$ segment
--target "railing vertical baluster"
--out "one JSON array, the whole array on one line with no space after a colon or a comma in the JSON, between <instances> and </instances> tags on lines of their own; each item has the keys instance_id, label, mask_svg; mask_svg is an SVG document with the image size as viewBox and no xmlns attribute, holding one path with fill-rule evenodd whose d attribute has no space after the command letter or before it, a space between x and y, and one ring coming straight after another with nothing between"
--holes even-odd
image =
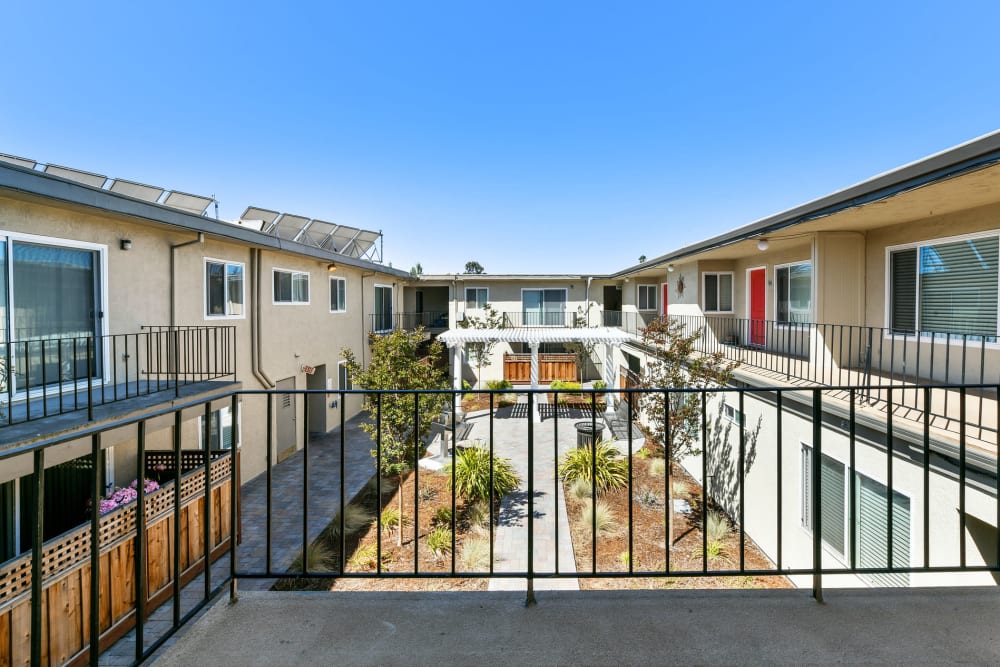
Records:
<instances>
[{"instance_id":1,"label":"railing vertical baluster","mask_svg":"<svg viewBox=\"0 0 1000 667\"><path fill-rule=\"evenodd\" d=\"M146 541L146 491L145 487L146 471L145 461L146 457L145 441L146 421L138 421L137 428L137 462L138 472L137 479L142 480L137 502L135 525L136 529L134 545L134 585L136 605L135 636L135 659L137 663L142 661L144 652L144 634L146 615L146 601L148 587L146 581L146 560L147 556Z\"/></svg>"},{"instance_id":2,"label":"railing vertical baluster","mask_svg":"<svg viewBox=\"0 0 1000 667\"><path fill-rule=\"evenodd\" d=\"M739 454L738 458L739 470L738 480L739 488L739 513L740 535L740 549L739 568L741 572L745 571L746 534L745 529L745 484L746 458L745 389L740 389L738 393L739 405L739 417L738 421L739 435Z\"/></svg>"},{"instance_id":3,"label":"railing vertical baluster","mask_svg":"<svg viewBox=\"0 0 1000 667\"><path fill-rule=\"evenodd\" d=\"M707 572L707 555L708 551L707 544L707 509L709 500L708 495L708 457L707 402L705 390L703 388L700 392L701 422L702 466L702 495L701 510L702 544L702 572Z\"/></svg>"},{"instance_id":4,"label":"railing vertical baluster","mask_svg":"<svg viewBox=\"0 0 1000 667\"><path fill-rule=\"evenodd\" d=\"M13 397L15 376L14 369L12 365L11 351L12 343L4 343L5 357L4 381L6 385L7 401L6 407L8 424L13 424ZM16 356L16 349L14 353Z\"/></svg>"},{"instance_id":5,"label":"railing vertical baluster","mask_svg":"<svg viewBox=\"0 0 1000 667\"><path fill-rule=\"evenodd\" d=\"M494 543L495 535L495 511L494 506L495 502L493 470L491 465L490 493L489 498L489 544L490 554L489 573L494 575L495 547ZM491 400L489 422L489 460L494 462L494 408L491 394ZM454 447L454 436L453 434L452 446ZM453 392L453 406L454 404L455 395ZM455 421L453 417L452 424Z\"/></svg>"},{"instance_id":6,"label":"railing vertical baluster","mask_svg":"<svg viewBox=\"0 0 1000 667\"><path fill-rule=\"evenodd\" d=\"M340 556L341 562L339 568L341 574L345 571L346 563L346 539L345 514L344 510L346 502L346 421L345 394L342 387L339 397L340 401L340 419L339 456L340 496L339 501L341 522L340 529ZM380 475L380 471L376 471L376 475ZM400 516L400 525L403 520ZM381 517L376 517L380 521Z\"/></svg>"},{"instance_id":7,"label":"railing vertical baluster","mask_svg":"<svg viewBox=\"0 0 1000 667\"><path fill-rule=\"evenodd\" d=\"M531 606L536 603L534 591L534 487L534 407L535 393L530 391L528 395L528 401L527 484L528 503L527 520L527 588L524 606ZM592 514L596 515L596 505Z\"/></svg>"},{"instance_id":8,"label":"railing vertical baluster","mask_svg":"<svg viewBox=\"0 0 1000 667\"><path fill-rule=\"evenodd\" d=\"M419 468L419 448L418 444L419 436L419 395L413 394L414 398L413 457L414 484L413 489L414 511L414 575L418 575L419 570ZM399 520L402 522L402 515ZM454 448L456 443L452 443Z\"/></svg>"},{"instance_id":9,"label":"railing vertical baluster","mask_svg":"<svg viewBox=\"0 0 1000 667\"><path fill-rule=\"evenodd\" d=\"M266 507L266 520L265 535L266 539L265 562L267 575L272 573L272 530L273 478L273 454L274 402L277 397L273 395L267 395L265 449L265 459L266 467L265 471L266 495L265 499Z\"/></svg>"},{"instance_id":10,"label":"railing vertical baluster","mask_svg":"<svg viewBox=\"0 0 1000 667\"><path fill-rule=\"evenodd\" d=\"M29 343L25 342L24 346L25 348L24 365L25 371L24 376L25 380L24 384L25 394L25 411L26 421L30 421L32 419L31 414L31 408L30 353ZM90 418L92 419L92 414Z\"/></svg>"},{"instance_id":11,"label":"railing vertical baluster","mask_svg":"<svg viewBox=\"0 0 1000 667\"><path fill-rule=\"evenodd\" d=\"M31 634L30 639L31 665L42 665L43 595L43 581L42 562L44 538L45 462L45 449L34 450L33 466L34 515L32 519L31 589ZM92 609L91 618L95 617ZM94 475L98 474L95 468Z\"/></svg>"},{"instance_id":12,"label":"railing vertical baluster","mask_svg":"<svg viewBox=\"0 0 1000 667\"><path fill-rule=\"evenodd\" d=\"M212 590L211 583L212 503L211 464L211 441L210 437L211 409L211 402L206 402L205 407L203 437L204 455L203 459L204 467L204 494L203 498L204 506L203 537L204 544L203 548L204 564L204 600L210 599ZM218 428L220 444L222 439L221 411L220 413ZM235 447L235 421L231 427L233 435L232 440ZM144 489L144 479L140 483Z\"/></svg>"},{"instance_id":13,"label":"railing vertical baluster","mask_svg":"<svg viewBox=\"0 0 1000 667\"><path fill-rule=\"evenodd\" d=\"M559 456L558 449L558 439L559 411L557 406L553 414L553 457L554 469L558 471ZM558 518L553 522L554 528L554 551L555 573L559 574L559 523ZM557 471L553 478L553 498L556 499L556 506L558 509L558 502L560 491L560 478ZM490 403L491 415L493 407L493 395L491 391ZM491 489L492 487L492 466L491 468Z\"/></svg>"},{"instance_id":14,"label":"railing vertical baluster","mask_svg":"<svg viewBox=\"0 0 1000 667\"><path fill-rule=\"evenodd\" d=\"M979 439L983 439L983 416L984 404L986 396L986 392L985 388L979 388L979 399L978 403L979 407L977 420L979 433ZM980 346L980 367L978 384L982 385L985 384L985 362L986 336L983 336ZM1000 432L1000 423L998 423L998 432ZM1000 400L1000 395L997 399Z\"/></svg>"},{"instance_id":15,"label":"railing vertical baluster","mask_svg":"<svg viewBox=\"0 0 1000 667\"><path fill-rule=\"evenodd\" d=\"M113 390L113 400L118 401L118 363L117 344L118 336L111 336L112 352L112 361L111 366L112 370Z\"/></svg>"},{"instance_id":16,"label":"railing vertical baluster","mask_svg":"<svg viewBox=\"0 0 1000 667\"><path fill-rule=\"evenodd\" d=\"M893 551L894 514L893 509L893 476L894 468L893 464L894 446L893 407L894 403L893 396L893 388L891 385L887 390L886 459L887 499L886 514L887 530L886 561L889 568L893 567L894 558Z\"/></svg>"},{"instance_id":17,"label":"railing vertical baluster","mask_svg":"<svg viewBox=\"0 0 1000 667\"><path fill-rule=\"evenodd\" d=\"M382 413L382 393L377 393L376 398L376 431L375 440L376 448L375 452L376 466L377 526L376 541L377 561L376 568L379 575L382 571L382 528L381 524L383 507L382 502L382 435L381 431ZM343 572L345 568L345 555L342 550L340 558L340 571ZM341 390L341 413L347 410L344 400L344 394ZM401 514L396 529L402 531L403 518ZM402 488L397 492L402 494Z\"/></svg>"},{"instance_id":18,"label":"railing vertical baluster","mask_svg":"<svg viewBox=\"0 0 1000 667\"><path fill-rule=\"evenodd\" d=\"M966 507L967 465L967 440L966 417L967 390L965 386L963 376L963 386L961 386L959 395L960 403L959 409L960 415L960 465L959 510L960 527L959 534L960 564L963 570L966 566L966 526L967 522ZM964 361L964 350L963 352L963 363Z\"/></svg>"},{"instance_id":19,"label":"railing vertical baluster","mask_svg":"<svg viewBox=\"0 0 1000 667\"><path fill-rule=\"evenodd\" d=\"M945 371L944 384L950 384L950 366L951 346L950 342L951 336L950 332L946 334L945 351ZM944 397L944 404L943 415L949 415L949 407L950 389L943 389Z\"/></svg>"},{"instance_id":20,"label":"railing vertical baluster","mask_svg":"<svg viewBox=\"0 0 1000 667\"><path fill-rule=\"evenodd\" d=\"M451 515L450 519L451 537L451 551L450 555L451 565L451 575L454 576L456 564L455 558L456 546L456 517L457 513L456 500L456 466L457 446L455 446L455 430L456 426L454 418L452 421L452 442L450 478L451 498ZM489 460L490 464L489 477L490 488L492 489L493 477L493 467L494 463L492 457Z\"/></svg>"},{"instance_id":21,"label":"railing vertical baluster","mask_svg":"<svg viewBox=\"0 0 1000 667\"><path fill-rule=\"evenodd\" d=\"M46 353L45 339L40 341L40 349L42 380L41 384L42 394L43 417L48 417L47 384Z\"/></svg>"},{"instance_id":22,"label":"railing vertical baluster","mask_svg":"<svg viewBox=\"0 0 1000 667\"><path fill-rule=\"evenodd\" d=\"M634 571L634 545L633 506L634 502L633 483L633 442L632 431L633 409L633 402L629 401L627 408L628 421L627 424L627 444L628 448L627 452L628 468L628 496L629 500L628 509L628 570L630 574ZM596 441L595 443L595 454L596 452ZM596 414L596 404L594 410Z\"/></svg>"},{"instance_id":23,"label":"railing vertical baluster","mask_svg":"<svg viewBox=\"0 0 1000 667\"><path fill-rule=\"evenodd\" d=\"M591 458L591 515L591 573L596 575L597 569L597 523L596 519L597 511L597 493L596 454L596 442L594 442L594 435L595 431L592 430L590 460ZM553 392L553 399L558 406L559 392ZM629 401L631 401L634 394L628 392ZM532 414L529 409L529 419Z\"/></svg>"},{"instance_id":24,"label":"railing vertical baluster","mask_svg":"<svg viewBox=\"0 0 1000 667\"><path fill-rule=\"evenodd\" d=\"M238 507L240 498L239 481L240 477L238 467L239 462L238 451L238 438L233 438L234 445L230 451L230 590L230 602L236 602L238 594L237 572L238 568L237 551L237 540L240 532ZM269 408L266 441L268 456L268 525L267 546L268 572L270 572L270 552L271 548L270 521L270 455L272 444L270 401L270 395L268 399ZM239 425L239 407L238 394L234 393L232 397L231 411L234 425Z\"/></svg>"},{"instance_id":25,"label":"railing vertical baluster","mask_svg":"<svg viewBox=\"0 0 1000 667\"><path fill-rule=\"evenodd\" d=\"M930 424L931 402L930 388L925 386L923 390L923 471L923 553L923 563L925 568L930 567L929 561L930 547L930 534L929 530L930 524L930 459L931 455L930 442ZM1000 503L1000 494L997 495L998 503Z\"/></svg>"},{"instance_id":26,"label":"railing vertical baluster","mask_svg":"<svg viewBox=\"0 0 1000 667\"><path fill-rule=\"evenodd\" d=\"M309 563L309 447L310 442L309 433L309 394L301 394L303 407L303 420L302 433L303 437L302 498L303 505L302 516L302 573L307 576L310 570ZM343 521L344 506L340 507L341 520Z\"/></svg>"},{"instance_id":27,"label":"railing vertical baluster","mask_svg":"<svg viewBox=\"0 0 1000 667\"><path fill-rule=\"evenodd\" d=\"M180 393L180 331L176 327L173 331L174 363L174 378L175 396L179 397Z\"/></svg>"},{"instance_id":28,"label":"railing vertical baluster","mask_svg":"<svg viewBox=\"0 0 1000 667\"><path fill-rule=\"evenodd\" d=\"M665 500L664 515L665 537L664 543L665 551L665 573L670 574L670 554L673 540L672 529L673 510L672 473L672 455L670 421L670 410L669 391L663 390L664 408L664 436L663 440L664 452L664 496ZM631 431L631 423L628 427Z\"/></svg>"},{"instance_id":29,"label":"railing vertical baluster","mask_svg":"<svg viewBox=\"0 0 1000 667\"><path fill-rule=\"evenodd\" d=\"M783 456L782 451L783 409L782 405L783 399L783 390L779 389L775 391L776 397L776 453L777 461L776 465L777 503L776 520L777 550L776 568L779 573L782 569L783 559L783 530L782 526L783 514Z\"/></svg>"},{"instance_id":30,"label":"railing vertical baluster","mask_svg":"<svg viewBox=\"0 0 1000 667\"><path fill-rule=\"evenodd\" d=\"M822 394L820 389L814 389L812 398L813 456L811 475L811 508L813 533L812 542L813 596L818 602L823 602L822 577L822 525L821 500L822 432Z\"/></svg>"},{"instance_id":31,"label":"railing vertical baluster","mask_svg":"<svg viewBox=\"0 0 1000 667\"><path fill-rule=\"evenodd\" d=\"M180 579L181 575L181 550L180 546L181 534L180 526L181 518L181 503L182 481L181 453L182 445L181 431L182 427L182 418L181 409L174 412L173 450L174 460L174 492L172 521L173 519L173 566L172 573L173 609L172 624L175 629L179 627L181 615L180 611L181 595Z\"/></svg>"},{"instance_id":32,"label":"railing vertical baluster","mask_svg":"<svg viewBox=\"0 0 1000 667\"><path fill-rule=\"evenodd\" d=\"M856 482L856 419L855 390L853 386L849 391L849 464L848 473L849 513L850 547L849 562L851 571L856 569L858 523L857 517Z\"/></svg>"}]
</instances>

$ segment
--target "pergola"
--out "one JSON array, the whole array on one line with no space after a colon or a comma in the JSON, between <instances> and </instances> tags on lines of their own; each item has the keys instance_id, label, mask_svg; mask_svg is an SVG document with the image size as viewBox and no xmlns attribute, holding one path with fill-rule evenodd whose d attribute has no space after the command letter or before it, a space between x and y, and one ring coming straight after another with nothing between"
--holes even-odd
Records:
<instances>
[{"instance_id":1,"label":"pergola","mask_svg":"<svg viewBox=\"0 0 1000 667\"><path fill-rule=\"evenodd\" d=\"M529 346L531 353L530 375L531 389L538 389L538 353L541 343L565 343L570 342L605 346L604 380L609 390L614 387L614 350L634 338L620 329L605 327L582 328L544 327L524 327L520 328L488 329L450 329L437 337L452 351L454 384L456 390L462 390L462 373L465 345L471 343L487 343L494 342L523 343ZM536 404L532 417L536 421L542 420ZM612 412L614 408L611 401L607 401L607 411ZM460 400L456 417L461 415Z\"/></svg>"}]
</instances>

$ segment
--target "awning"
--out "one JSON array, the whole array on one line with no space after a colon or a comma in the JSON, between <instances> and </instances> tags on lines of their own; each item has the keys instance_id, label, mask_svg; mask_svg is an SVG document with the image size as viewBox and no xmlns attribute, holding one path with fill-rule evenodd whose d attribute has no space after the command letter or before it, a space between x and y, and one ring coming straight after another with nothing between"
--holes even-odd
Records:
<instances>
[{"instance_id":1,"label":"awning","mask_svg":"<svg viewBox=\"0 0 1000 667\"><path fill-rule=\"evenodd\" d=\"M601 344L622 345L634 339L631 335L617 328L603 327L579 328L551 327L518 327L516 328L490 329L451 329L439 335L438 339L449 347L468 343L491 342L525 343L530 344L575 342Z\"/></svg>"}]
</instances>

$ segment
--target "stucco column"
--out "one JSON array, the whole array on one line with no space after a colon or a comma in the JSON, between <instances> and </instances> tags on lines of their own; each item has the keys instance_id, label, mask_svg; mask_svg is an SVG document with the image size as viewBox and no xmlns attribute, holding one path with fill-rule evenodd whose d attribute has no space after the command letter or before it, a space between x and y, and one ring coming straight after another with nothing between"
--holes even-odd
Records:
<instances>
[{"instance_id":1,"label":"stucco column","mask_svg":"<svg viewBox=\"0 0 1000 667\"><path fill-rule=\"evenodd\" d=\"M612 390L615 386L614 361L615 355L614 353L618 346L606 342L605 347L604 374L604 379L607 391L605 395L606 401L606 413L614 413L615 409Z\"/></svg>"},{"instance_id":2,"label":"stucco column","mask_svg":"<svg viewBox=\"0 0 1000 667\"><path fill-rule=\"evenodd\" d=\"M457 343L452 347L453 381L453 388L459 392L462 391L464 346L462 343ZM456 422L460 420L463 416L462 407L462 395L459 393L455 401L454 416Z\"/></svg>"},{"instance_id":3,"label":"stucco column","mask_svg":"<svg viewBox=\"0 0 1000 667\"><path fill-rule=\"evenodd\" d=\"M530 373L531 389L535 390L539 388L539 362L538 357L539 343L530 343L531 356ZM539 406L540 400L538 394L534 398L534 409L531 418L536 422L541 422L540 410Z\"/></svg>"}]
</instances>

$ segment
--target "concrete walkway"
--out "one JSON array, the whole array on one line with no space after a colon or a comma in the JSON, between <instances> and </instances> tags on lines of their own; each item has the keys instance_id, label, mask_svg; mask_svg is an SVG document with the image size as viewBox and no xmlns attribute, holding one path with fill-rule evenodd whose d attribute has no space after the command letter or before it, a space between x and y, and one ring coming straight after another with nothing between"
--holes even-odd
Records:
<instances>
[{"instance_id":1,"label":"concrete walkway","mask_svg":"<svg viewBox=\"0 0 1000 667\"><path fill-rule=\"evenodd\" d=\"M157 665L286 665L309 664L364 665L456 665L727 664L887 663L894 664L1000 663L1000 597L995 588L982 589L828 590L825 604L816 604L805 591L540 591L537 606L523 608L520 594L511 592L415 593L249 593L230 606L225 595L158 660Z\"/></svg>"}]
</instances>

